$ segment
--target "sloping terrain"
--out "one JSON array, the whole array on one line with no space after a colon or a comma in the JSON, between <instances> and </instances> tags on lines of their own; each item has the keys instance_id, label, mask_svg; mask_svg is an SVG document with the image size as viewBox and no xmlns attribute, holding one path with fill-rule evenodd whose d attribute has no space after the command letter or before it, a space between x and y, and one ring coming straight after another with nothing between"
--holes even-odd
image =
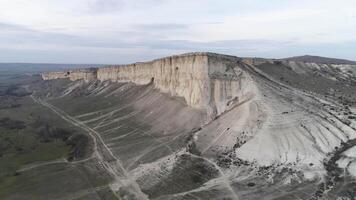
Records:
<instances>
[{"instance_id":1,"label":"sloping terrain","mask_svg":"<svg viewBox=\"0 0 356 200\"><path fill-rule=\"evenodd\" d=\"M343 64L356 65L356 62L354 61L347 60L343 59L330 58L317 56L306 55L304 56L292 57L283 59L283 60L299 62L315 63L324 64Z\"/></svg>"},{"instance_id":2,"label":"sloping terrain","mask_svg":"<svg viewBox=\"0 0 356 200\"><path fill-rule=\"evenodd\" d=\"M71 83L65 86L65 90L59 93L59 97L50 97L48 101L39 100L39 103L52 109L65 119L70 123L75 124L93 134L101 144L98 144L98 152L103 158L103 163L114 168L119 166L119 170L114 170L113 176L117 176L117 181L110 186L121 195L125 196L125 191L121 187L129 184L128 188L134 188L137 184L130 171L135 169L135 174L139 174L146 171L145 164L153 162L161 158L165 158L174 160L176 155L184 148L190 132L192 132L202 124L206 117L200 110L196 110L185 106L181 101L160 93L154 89L152 85L138 86L129 83L123 84L115 84L95 82L85 83L81 81ZM153 185L154 181L148 184L146 190L152 190L152 195L156 195L161 192L159 186ZM177 168L177 175L184 174L183 170ZM140 192L136 190L132 192L135 195ZM106 159L107 154L112 158ZM146 189L142 186L141 185L142 191ZM69 87L71 92L66 91ZM189 185L185 187L194 187ZM45 93L48 91L40 91Z\"/></svg>"},{"instance_id":3,"label":"sloping terrain","mask_svg":"<svg viewBox=\"0 0 356 200\"><path fill-rule=\"evenodd\" d=\"M31 92L28 87L42 83L40 76L32 76L13 73L14 74L0 77L0 195L0 199L24 199L35 200L85 198L98 200L101 199L114 199L114 195L108 186L112 179L107 173L96 166L95 161L90 155L92 151L92 141L86 136L86 132L70 124L48 109L33 101L31 97Z\"/></svg>"},{"instance_id":4,"label":"sloping terrain","mask_svg":"<svg viewBox=\"0 0 356 200\"><path fill-rule=\"evenodd\" d=\"M110 189L117 199L286 199L323 199L351 198L355 196L355 164L354 147L356 139L356 103L355 66L346 64L321 64L290 61L264 60L252 62L236 57L207 53L201 53L170 57L147 63L129 65L119 70L120 66L87 71L83 70L66 72L48 73L43 76L47 80L28 84L29 90L33 91L31 99L36 105L46 110L80 132L88 136L93 143L90 155L79 162L94 174L99 172L111 178L107 185L99 185L93 188L97 191ZM106 191L99 194L88 188L67 193L71 199L105 199L102 194L112 194ZM30 171L38 169L36 165L28 167ZM51 163L55 166L64 163ZM150 72L152 66L155 70Z\"/></svg>"}]
</instances>

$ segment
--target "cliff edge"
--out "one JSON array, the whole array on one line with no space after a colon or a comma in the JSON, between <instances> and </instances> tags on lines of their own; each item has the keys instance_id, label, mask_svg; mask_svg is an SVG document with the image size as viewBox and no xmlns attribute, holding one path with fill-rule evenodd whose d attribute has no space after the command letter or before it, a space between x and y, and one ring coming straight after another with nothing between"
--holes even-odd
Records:
<instances>
[{"instance_id":1,"label":"cliff edge","mask_svg":"<svg viewBox=\"0 0 356 200\"><path fill-rule=\"evenodd\" d=\"M241 87L249 79L238 66L242 65L243 59L232 56L209 53L189 53L187 54L177 55L154 60L149 62L142 62L125 65L114 65L97 68L71 70L58 72L49 72L41 74L44 80L48 80L62 78L68 78L73 81L80 80L91 81L132 82L139 85L152 83L160 91L168 94L172 96L183 97L187 105L198 109L202 109L206 110L209 117L213 118L231 108L237 103L243 99L249 87Z\"/></svg>"}]
</instances>

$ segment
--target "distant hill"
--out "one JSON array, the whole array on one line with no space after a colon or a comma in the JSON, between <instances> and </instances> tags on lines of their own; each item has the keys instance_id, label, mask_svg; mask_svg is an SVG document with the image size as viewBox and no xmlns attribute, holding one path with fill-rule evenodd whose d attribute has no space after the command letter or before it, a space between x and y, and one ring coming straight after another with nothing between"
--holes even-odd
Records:
<instances>
[{"instance_id":1,"label":"distant hill","mask_svg":"<svg viewBox=\"0 0 356 200\"><path fill-rule=\"evenodd\" d=\"M286 60L300 62L310 62L315 63L332 64L347 64L356 65L356 61L352 61L343 59L330 58L317 56L305 55L306 56L301 56L295 57L285 58L281 60Z\"/></svg>"},{"instance_id":2,"label":"distant hill","mask_svg":"<svg viewBox=\"0 0 356 200\"><path fill-rule=\"evenodd\" d=\"M36 73L50 71L62 70L66 69L77 68L83 68L98 67L103 65L85 64L54 64L34 63L0 63L0 73Z\"/></svg>"}]
</instances>

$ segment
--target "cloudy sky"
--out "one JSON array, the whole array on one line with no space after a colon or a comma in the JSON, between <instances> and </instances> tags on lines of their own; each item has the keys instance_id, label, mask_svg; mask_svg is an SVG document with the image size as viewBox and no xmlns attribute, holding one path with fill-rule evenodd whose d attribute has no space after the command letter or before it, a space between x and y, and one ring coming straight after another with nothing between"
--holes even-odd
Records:
<instances>
[{"instance_id":1,"label":"cloudy sky","mask_svg":"<svg viewBox=\"0 0 356 200\"><path fill-rule=\"evenodd\" d=\"M356 60L356 0L195 0L0 0L0 62L33 62L56 63L127 63L148 60L158 57L194 51L210 51L240 56L271 57L277 58L308 54L342 58Z\"/></svg>"}]
</instances>

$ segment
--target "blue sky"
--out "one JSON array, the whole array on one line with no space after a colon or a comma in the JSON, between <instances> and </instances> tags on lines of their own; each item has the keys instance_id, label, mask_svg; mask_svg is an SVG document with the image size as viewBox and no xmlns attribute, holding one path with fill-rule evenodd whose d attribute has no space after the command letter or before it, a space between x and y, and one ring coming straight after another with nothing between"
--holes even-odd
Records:
<instances>
[{"instance_id":1,"label":"blue sky","mask_svg":"<svg viewBox=\"0 0 356 200\"><path fill-rule=\"evenodd\" d=\"M219 0L85 0L0 0L0 62L34 62L57 63L126 63L149 60L158 57L194 51L208 51L243 56L280 58L308 54L356 60L356 0Z\"/></svg>"}]
</instances>

